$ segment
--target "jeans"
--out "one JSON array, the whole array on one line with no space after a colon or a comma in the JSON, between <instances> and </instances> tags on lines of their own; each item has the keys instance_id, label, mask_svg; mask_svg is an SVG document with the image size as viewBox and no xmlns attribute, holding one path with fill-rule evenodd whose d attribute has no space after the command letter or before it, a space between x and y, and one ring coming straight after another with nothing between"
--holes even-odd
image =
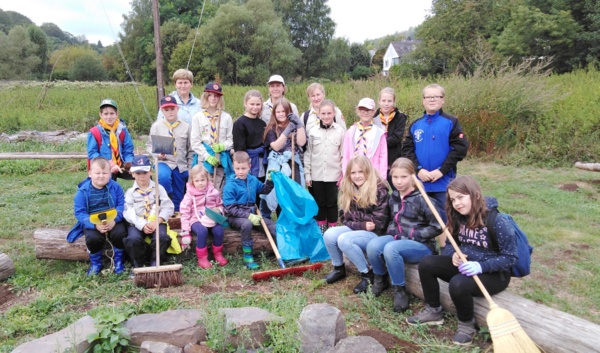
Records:
<instances>
[{"instance_id":1,"label":"jeans","mask_svg":"<svg viewBox=\"0 0 600 353\"><path fill-rule=\"evenodd\" d=\"M179 212L180 204L185 194L185 185L188 179L188 171L180 172L178 168L172 169L165 163L158 162L158 178L159 183L165 190L173 202L174 206L175 212Z\"/></svg>"},{"instance_id":2,"label":"jeans","mask_svg":"<svg viewBox=\"0 0 600 353\"><path fill-rule=\"evenodd\" d=\"M210 232L213 236L213 246L221 246L224 241L224 229L220 224L216 224L215 226L208 228L203 225L199 222L194 222L191 226L191 232L195 234L197 238L196 243L197 248L201 249L207 247L207 239Z\"/></svg>"},{"instance_id":3,"label":"jeans","mask_svg":"<svg viewBox=\"0 0 600 353\"><path fill-rule=\"evenodd\" d=\"M384 235L376 238L370 241L367 246L367 255L373 269L374 274L379 275L386 275L386 265L393 285L405 286L404 266L404 262L411 263L417 263L426 256L432 254L431 250L424 244L413 240L396 240L390 235Z\"/></svg>"},{"instance_id":4,"label":"jeans","mask_svg":"<svg viewBox=\"0 0 600 353\"><path fill-rule=\"evenodd\" d=\"M358 230L354 231L346 226L336 226L328 229L324 235L324 240L326 248L332 260L333 266L341 266L343 263L343 255L346 255L350 261L354 264L361 273L367 273L369 269L364 253L369 242L378 236L375 233L364 230Z\"/></svg>"},{"instance_id":5,"label":"jeans","mask_svg":"<svg viewBox=\"0 0 600 353\"><path fill-rule=\"evenodd\" d=\"M427 192L427 195L432 199L436 200L437 204L436 207L441 219L446 223L447 223L447 217L445 209L446 200L447 196L446 197L446 192Z\"/></svg>"},{"instance_id":6,"label":"jeans","mask_svg":"<svg viewBox=\"0 0 600 353\"><path fill-rule=\"evenodd\" d=\"M460 274L457 267L452 264L452 257L443 255L434 255L432 256L426 256L419 264L418 268L425 301L428 304L433 307L438 307L441 305L438 278L449 283L448 287L451 298L456 308L458 319L463 322L470 321L474 316L474 307L473 296L481 297L483 295L473 278ZM508 287L511 277L509 272L494 272L492 273L483 273L477 276L491 296L502 291Z\"/></svg>"},{"instance_id":7,"label":"jeans","mask_svg":"<svg viewBox=\"0 0 600 353\"><path fill-rule=\"evenodd\" d=\"M229 217L228 220L231 228L236 230L240 230L242 243L243 246L253 246L252 231L254 227L252 223L248 218L236 217ZM274 222L267 218L263 218L266 225L274 240L276 241L275 221ZM259 224L258 228L264 231L261 224L260 226Z\"/></svg>"}]
</instances>

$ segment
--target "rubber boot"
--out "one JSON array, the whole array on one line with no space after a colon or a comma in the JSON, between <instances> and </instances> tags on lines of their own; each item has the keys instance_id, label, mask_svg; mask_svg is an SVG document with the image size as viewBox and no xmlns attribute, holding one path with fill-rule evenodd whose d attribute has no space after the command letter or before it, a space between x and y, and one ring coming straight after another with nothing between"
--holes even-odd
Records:
<instances>
[{"instance_id":1,"label":"rubber boot","mask_svg":"<svg viewBox=\"0 0 600 353\"><path fill-rule=\"evenodd\" d=\"M114 257L113 255L114 265L114 273L116 274L120 274L124 272L125 268L123 263L123 259L124 249L121 249L114 247L113 248Z\"/></svg>"},{"instance_id":2,"label":"rubber boot","mask_svg":"<svg viewBox=\"0 0 600 353\"><path fill-rule=\"evenodd\" d=\"M322 223L320 223L318 222L319 229L322 235L323 235L328 228L326 221L322 221Z\"/></svg>"},{"instance_id":3,"label":"rubber boot","mask_svg":"<svg viewBox=\"0 0 600 353\"><path fill-rule=\"evenodd\" d=\"M405 290L405 286L395 285L393 287L394 291L393 304L393 311L399 313L405 312L409 307L409 297Z\"/></svg>"},{"instance_id":4,"label":"rubber boot","mask_svg":"<svg viewBox=\"0 0 600 353\"><path fill-rule=\"evenodd\" d=\"M387 274L383 275L379 275L375 274L372 289L372 294L376 297L380 296L385 289L389 288L389 282L388 278L389 278Z\"/></svg>"},{"instance_id":5,"label":"rubber boot","mask_svg":"<svg viewBox=\"0 0 600 353\"><path fill-rule=\"evenodd\" d=\"M259 266L254 260L252 253L252 245L244 245L242 246L243 252L243 261L246 267L251 270L255 270L259 268Z\"/></svg>"},{"instance_id":6,"label":"rubber boot","mask_svg":"<svg viewBox=\"0 0 600 353\"><path fill-rule=\"evenodd\" d=\"M370 270L366 273L361 273L361 280L353 290L355 294L365 293L367 291L369 284L373 284L373 274L372 270Z\"/></svg>"},{"instance_id":7,"label":"rubber boot","mask_svg":"<svg viewBox=\"0 0 600 353\"><path fill-rule=\"evenodd\" d=\"M198 266L204 269L207 269L212 268L212 265L208 259L208 248L206 245L204 248L200 248L196 247L196 253L198 260Z\"/></svg>"},{"instance_id":8,"label":"rubber boot","mask_svg":"<svg viewBox=\"0 0 600 353\"><path fill-rule=\"evenodd\" d=\"M87 276L95 275L99 274L103 267L102 262L102 251L100 251L96 253L91 253L89 254L91 265L90 263L90 267L87 272Z\"/></svg>"},{"instance_id":9,"label":"rubber boot","mask_svg":"<svg viewBox=\"0 0 600 353\"><path fill-rule=\"evenodd\" d=\"M332 272L331 272L325 277L326 283L331 284L336 282L346 277L346 273L345 264L340 265L342 266L334 266L334 268Z\"/></svg>"},{"instance_id":10,"label":"rubber boot","mask_svg":"<svg viewBox=\"0 0 600 353\"><path fill-rule=\"evenodd\" d=\"M213 245L212 248L213 255L216 262L217 261L218 262L220 266L224 266L228 264L228 260L224 257L223 258L222 251L223 245L219 246L217 246Z\"/></svg>"}]
</instances>

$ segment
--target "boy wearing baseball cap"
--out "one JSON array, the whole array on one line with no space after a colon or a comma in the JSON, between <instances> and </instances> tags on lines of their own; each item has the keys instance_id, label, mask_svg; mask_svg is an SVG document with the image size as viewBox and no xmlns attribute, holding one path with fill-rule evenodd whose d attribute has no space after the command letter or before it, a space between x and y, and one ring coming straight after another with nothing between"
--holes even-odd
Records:
<instances>
[{"instance_id":1,"label":"boy wearing baseball cap","mask_svg":"<svg viewBox=\"0 0 600 353\"><path fill-rule=\"evenodd\" d=\"M192 151L190 145L191 128L189 124L181 120L178 116L178 105L175 97L168 95L161 99L160 107L163 117L151 125L150 135L147 144L147 149L148 153L152 153L153 136L173 137L174 150L174 154L151 154L157 161L155 168L158 168L158 183L163 186L174 204L175 212L179 212L179 206L185 193L185 187L188 177L188 171L191 166L192 158Z\"/></svg>"},{"instance_id":2,"label":"boy wearing baseball cap","mask_svg":"<svg viewBox=\"0 0 600 353\"><path fill-rule=\"evenodd\" d=\"M351 126L347 131L345 135L343 144L342 167L342 173L345 173L346 167L350 159L357 155L362 155L366 156L370 159L374 169L378 170L382 179L386 181L388 164L387 157L387 146L385 132L378 124L374 124L373 119L375 111L375 103L373 99L369 98L362 98L359 102L356 108L356 112L360 120Z\"/></svg>"},{"instance_id":3,"label":"boy wearing baseball cap","mask_svg":"<svg viewBox=\"0 0 600 353\"><path fill-rule=\"evenodd\" d=\"M286 86L284 80L282 76L277 74L271 76L268 81L269 99L263 103L263 109L260 117L267 125L269 122L272 114L272 110L275 103L279 100L284 97L286 90ZM297 116L299 116L298 109L294 103L290 102L292 108L292 112Z\"/></svg>"},{"instance_id":4,"label":"boy wearing baseball cap","mask_svg":"<svg viewBox=\"0 0 600 353\"><path fill-rule=\"evenodd\" d=\"M125 249L135 268L144 266L147 246L145 239L148 235L151 241L150 246L153 250L157 247L154 234L156 230L156 217L158 217L159 225L159 247L161 255L165 255L171 241L167 231L166 221L171 217L174 211L174 206L163 187L151 180L151 161L147 155L136 155L132 162L131 173L135 181L133 185L125 194L125 202L123 215L129 224L127 228L127 236L123 241ZM155 204L156 191L158 192L160 207L157 215ZM152 250L151 265L154 265L156 253Z\"/></svg>"},{"instance_id":5,"label":"boy wearing baseball cap","mask_svg":"<svg viewBox=\"0 0 600 353\"><path fill-rule=\"evenodd\" d=\"M118 110L116 102L108 98L101 101L99 108L99 115L100 119L96 125L89 130L87 143L88 163L88 170L90 161L97 157L105 157L109 162L113 180L119 178L130 180L132 179L129 171L133 157L134 145L130 134L124 122L118 118Z\"/></svg>"}]
</instances>

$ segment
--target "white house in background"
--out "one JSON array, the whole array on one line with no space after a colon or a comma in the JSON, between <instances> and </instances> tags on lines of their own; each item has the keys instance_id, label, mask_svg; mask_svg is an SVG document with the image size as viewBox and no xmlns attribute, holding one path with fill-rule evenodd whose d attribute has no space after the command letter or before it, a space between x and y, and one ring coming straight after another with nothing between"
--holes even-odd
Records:
<instances>
[{"instance_id":1,"label":"white house in background","mask_svg":"<svg viewBox=\"0 0 600 353\"><path fill-rule=\"evenodd\" d=\"M420 42L420 40L414 40L410 38L405 40L392 42L389 44L388 48L385 53L383 59L383 76L387 75L389 71L392 66L400 64L401 59L407 54L416 48L416 47Z\"/></svg>"}]
</instances>

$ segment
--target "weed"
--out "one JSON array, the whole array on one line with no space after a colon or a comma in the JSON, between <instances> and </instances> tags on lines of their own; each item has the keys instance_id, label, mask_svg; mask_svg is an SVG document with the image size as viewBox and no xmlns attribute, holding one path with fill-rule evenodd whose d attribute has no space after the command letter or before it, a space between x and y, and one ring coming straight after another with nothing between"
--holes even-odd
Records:
<instances>
[{"instance_id":1,"label":"weed","mask_svg":"<svg viewBox=\"0 0 600 353\"><path fill-rule=\"evenodd\" d=\"M127 316L121 312L111 311L103 311L93 317L97 331L97 332L92 333L86 338L91 345L87 352L100 353L106 353L123 352L128 349L129 341L129 337L127 329L123 326L123 322L127 319Z\"/></svg>"}]
</instances>

